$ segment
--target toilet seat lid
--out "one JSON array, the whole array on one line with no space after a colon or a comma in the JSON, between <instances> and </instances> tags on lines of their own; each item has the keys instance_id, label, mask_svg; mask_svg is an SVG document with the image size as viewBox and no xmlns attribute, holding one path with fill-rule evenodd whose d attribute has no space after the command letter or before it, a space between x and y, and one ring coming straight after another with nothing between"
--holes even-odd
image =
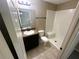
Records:
<instances>
[{"instance_id":1,"label":"toilet seat lid","mask_svg":"<svg viewBox=\"0 0 79 59\"><path fill-rule=\"evenodd\" d=\"M48 40L48 38L44 36L40 38L45 42L49 41Z\"/></svg>"}]
</instances>

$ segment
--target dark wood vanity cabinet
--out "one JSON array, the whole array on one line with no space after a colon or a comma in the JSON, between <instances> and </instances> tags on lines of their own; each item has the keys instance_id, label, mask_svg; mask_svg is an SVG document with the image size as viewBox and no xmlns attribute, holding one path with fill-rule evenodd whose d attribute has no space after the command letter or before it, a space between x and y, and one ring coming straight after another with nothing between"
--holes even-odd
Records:
<instances>
[{"instance_id":1,"label":"dark wood vanity cabinet","mask_svg":"<svg viewBox=\"0 0 79 59\"><path fill-rule=\"evenodd\" d=\"M38 46L39 44L39 37L40 39L39 34L38 32L37 34L35 34L24 37L23 38L24 43L26 51L28 51Z\"/></svg>"}]
</instances>

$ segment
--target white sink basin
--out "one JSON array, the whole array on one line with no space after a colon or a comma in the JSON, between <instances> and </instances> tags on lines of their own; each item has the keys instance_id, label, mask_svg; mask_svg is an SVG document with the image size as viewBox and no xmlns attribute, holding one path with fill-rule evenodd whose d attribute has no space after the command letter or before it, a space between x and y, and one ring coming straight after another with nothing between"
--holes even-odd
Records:
<instances>
[{"instance_id":1,"label":"white sink basin","mask_svg":"<svg viewBox=\"0 0 79 59\"><path fill-rule=\"evenodd\" d=\"M35 33L35 31L33 30L29 30L31 31L24 31L23 34L26 35L31 35Z\"/></svg>"}]
</instances>

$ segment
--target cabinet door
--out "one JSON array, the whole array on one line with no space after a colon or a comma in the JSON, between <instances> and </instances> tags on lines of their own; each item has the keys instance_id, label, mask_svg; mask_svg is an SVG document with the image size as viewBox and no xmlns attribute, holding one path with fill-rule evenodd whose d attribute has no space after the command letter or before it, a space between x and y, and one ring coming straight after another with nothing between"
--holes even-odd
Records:
<instances>
[{"instance_id":1,"label":"cabinet door","mask_svg":"<svg viewBox=\"0 0 79 59\"><path fill-rule=\"evenodd\" d=\"M39 34L33 34L35 35L31 35L27 37L22 38L24 39L25 48L27 52L28 51L38 46L39 44Z\"/></svg>"}]
</instances>

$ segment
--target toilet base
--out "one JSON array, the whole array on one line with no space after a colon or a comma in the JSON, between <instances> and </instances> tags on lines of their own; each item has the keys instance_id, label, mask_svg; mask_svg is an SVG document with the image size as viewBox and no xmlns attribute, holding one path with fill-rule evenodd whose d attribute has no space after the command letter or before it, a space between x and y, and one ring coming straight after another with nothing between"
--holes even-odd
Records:
<instances>
[{"instance_id":1,"label":"toilet base","mask_svg":"<svg viewBox=\"0 0 79 59\"><path fill-rule=\"evenodd\" d=\"M48 42L48 38L44 36L40 38L42 39L41 40L44 46L46 46L46 45Z\"/></svg>"}]
</instances>

